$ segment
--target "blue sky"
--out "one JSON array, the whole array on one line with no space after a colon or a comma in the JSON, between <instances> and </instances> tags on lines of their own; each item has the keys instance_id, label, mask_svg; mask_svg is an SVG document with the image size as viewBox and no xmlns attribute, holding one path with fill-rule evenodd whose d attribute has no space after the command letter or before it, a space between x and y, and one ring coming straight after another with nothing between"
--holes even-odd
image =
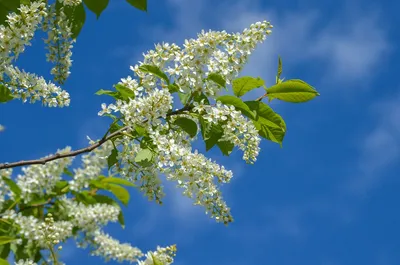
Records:
<instances>
[{"instance_id":1,"label":"blue sky","mask_svg":"<svg viewBox=\"0 0 400 265\"><path fill-rule=\"evenodd\" d=\"M129 242L145 251L153 249L157 245L177 244L178 252L175 265L202 265L206 264L235 265L259 264L278 265L400 265L400 215L398 208L400 181L400 85L397 80L400 34L396 27L400 22L398 14L399 4L382 1L263 1L259 0L237 1L149 0L149 13L144 13L131 8L123 1L113 1L97 22L91 13L74 49L72 74L65 86L73 99L69 108L51 109L18 101L0 105L0 121L7 129L0 134L0 162L42 157L67 145L75 149L87 145L86 136L100 138L108 126L108 119L97 117L103 98L93 94L101 88L109 89L121 78L130 74L129 66L141 59L141 54L152 48L154 43L164 41L181 43L203 29L238 31L259 20L269 20L274 26L272 35L254 53L242 74L263 77L269 86L273 84L278 54L283 58L283 75L286 79L300 78L315 86L322 95L307 104L271 103L287 122L288 130L282 150L278 145L264 141L261 145L262 150L256 165L250 166L241 161L241 152L234 152L230 158L222 157L217 150L207 154L234 171L235 176L231 183L223 187L224 197L231 207L236 222L227 227L212 221L204 213L203 208L195 207L171 185L166 185L166 196L163 207L149 202L137 191L133 189L130 205L125 212L127 227L123 230L116 224L110 225L106 230L122 241ZM46 62L40 42L38 38L21 58L20 65L27 70L48 76L50 67ZM101 258L87 256L87 251L66 244L61 257L68 264L102 264ZM263 92L258 91L248 96L254 98Z\"/></svg>"}]
</instances>

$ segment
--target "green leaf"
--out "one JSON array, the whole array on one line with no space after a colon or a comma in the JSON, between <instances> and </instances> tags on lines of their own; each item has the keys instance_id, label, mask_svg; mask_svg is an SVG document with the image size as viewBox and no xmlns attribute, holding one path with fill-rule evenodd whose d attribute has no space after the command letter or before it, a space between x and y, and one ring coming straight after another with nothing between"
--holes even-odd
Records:
<instances>
[{"instance_id":1,"label":"green leaf","mask_svg":"<svg viewBox=\"0 0 400 265\"><path fill-rule=\"evenodd\" d=\"M219 141L218 140L217 145L223 154L223 155L228 156L229 156L232 151L234 147L234 144L232 142L228 141Z\"/></svg>"},{"instance_id":2,"label":"green leaf","mask_svg":"<svg viewBox=\"0 0 400 265\"><path fill-rule=\"evenodd\" d=\"M182 104L185 105L186 105L189 99L191 94L189 93L178 92L178 95Z\"/></svg>"},{"instance_id":3,"label":"green leaf","mask_svg":"<svg viewBox=\"0 0 400 265\"><path fill-rule=\"evenodd\" d=\"M21 190L17 184L11 179L10 178L2 177L3 181L8 185L10 190L15 194L17 198L19 198L21 194Z\"/></svg>"},{"instance_id":4,"label":"green leaf","mask_svg":"<svg viewBox=\"0 0 400 265\"><path fill-rule=\"evenodd\" d=\"M0 245L6 244L11 242L15 240L16 240L16 238L8 236L0 236Z\"/></svg>"},{"instance_id":5,"label":"green leaf","mask_svg":"<svg viewBox=\"0 0 400 265\"><path fill-rule=\"evenodd\" d=\"M279 80L282 73L282 63L281 58L282 57L278 56L278 68L277 72L276 83L278 83L278 79Z\"/></svg>"},{"instance_id":6,"label":"green leaf","mask_svg":"<svg viewBox=\"0 0 400 265\"><path fill-rule=\"evenodd\" d=\"M139 136L144 136L148 135L148 132L147 131L144 127L137 125L135 126L135 130Z\"/></svg>"},{"instance_id":7,"label":"green leaf","mask_svg":"<svg viewBox=\"0 0 400 265\"><path fill-rule=\"evenodd\" d=\"M101 180L102 183L111 183L121 185L135 187L136 185L130 181L126 179L119 178L113 177L106 177Z\"/></svg>"},{"instance_id":8,"label":"green leaf","mask_svg":"<svg viewBox=\"0 0 400 265\"><path fill-rule=\"evenodd\" d=\"M166 74L160 70L161 69L156 66L152 65L148 65L144 64L139 67L139 70L146 73L150 73L157 76L158 77L162 79L168 84L169 84L169 80Z\"/></svg>"},{"instance_id":9,"label":"green leaf","mask_svg":"<svg viewBox=\"0 0 400 265\"><path fill-rule=\"evenodd\" d=\"M245 104L253 111L257 114L253 122L255 126L259 131L260 136L267 139L277 143L281 145L286 131L286 125L280 115L276 113L266 104L262 102L258 101L246 101Z\"/></svg>"},{"instance_id":10,"label":"green leaf","mask_svg":"<svg viewBox=\"0 0 400 265\"><path fill-rule=\"evenodd\" d=\"M65 167L63 171L63 173L71 177L73 177L74 176L72 172L66 167Z\"/></svg>"},{"instance_id":11,"label":"green leaf","mask_svg":"<svg viewBox=\"0 0 400 265\"><path fill-rule=\"evenodd\" d=\"M134 161L141 166L144 167L150 166L152 163L153 153L148 149L141 149L136 155Z\"/></svg>"},{"instance_id":12,"label":"green leaf","mask_svg":"<svg viewBox=\"0 0 400 265\"><path fill-rule=\"evenodd\" d=\"M118 91L122 98L122 99L127 100L131 98L134 99L135 97L135 92L130 89L120 84L116 84L115 87L117 91Z\"/></svg>"},{"instance_id":13,"label":"green leaf","mask_svg":"<svg viewBox=\"0 0 400 265\"><path fill-rule=\"evenodd\" d=\"M0 265L10 265L8 261L4 259L0 258Z\"/></svg>"},{"instance_id":14,"label":"green leaf","mask_svg":"<svg viewBox=\"0 0 400 265\"><path fill-rule=\"evenodd\" d=\"M221 87L226 88L226 82L225 78L221 75L216 73L210 73L207 78L207 79L212 81L219 85Z\"/></svg>"},{"instance_id":15,"label":"green leaf","mask_svg":"<svg viewBox=\"0 0 400 265\"><path fill-rule=\"evenodd\" d=\"M3 244L5 245L0 245L0 258L6 259L9 255L11 249L10 248L10 244ZM1 261L0 264L1 265Z\"/></svg>"},{"instance_id":16,"label":"green leaf","mask_svg":"<svg viewBox=\"0 0 400 265\"><path fill-rule=\"evenodd\" d=\"M207 97L204 93L196 93L193 98L195 102L201 103L203 101L204 104L209 105L210 103Z\"/></svg>"},{"instance_id":17,"label":"green leaf","mask_svg":"<svg viewBox=\"0 0 400 265\"><path fill-rule=\"evenodd\" d=\"M130 197L130 195L128 191L124 188L118 185L114 184L108 184L107 186L107 190L113 193L116 197L119 200L125 205L127 205L129 201Z\"/></svg>"},{"instance_id":18,"label":"green leaf","mask_svg":"<svg viewBox=\"0 0 400 265\"><path fill-rule=\"evenodd\" d=\"M16 0L0 0L0 24L7 26L6 23L7 16L9 12L17 12L17 10L20 5L20 1Z\"/></svg>"},{"instance_id":19,"label":"green leaf","mask_svg":"<svg viewBox=\"0 0 400 265\"><path fill-rule=\"evenodd\" d=\"M197 126L196 122L191 119L183 117L182 117L175 119L174 124L176 125L183 129L186 133L188 133L191 138L195 137L197 134Z\"/></svg>"},{"instance_id":20,"label":"green leaf","mask_svg":"<svg viewBox=\"0 0 400 265\"><path fill-rule=\"evenodd\" d=\"M14 99L14 98L9 88L8 89L5 85L1 84L0 85L0 103L4 103L9 101L13 99Z\"/></svg>"},{"instance_id":21,"label":"green leaf","mask_svg":"<svg viewBox=\"0 0 400 265\"><path fill-rule=\"evenodd\" d=\"M118 220L122 227L123 228L125 228L125 225L123 213L124 212L120 211L118 216Z\"/></svg>"},{"instance_id":22,"label":"green leaf","mask_svg":"<svg viewBox=\"0 0 400 265\"><path fill-rule=\"evenodd\" d=\"M259 87L264 85L264 80L258 77L256 78L248 76L244 76L233 80L232 85L234 94L239 97L243 96L243 95L252 90Z\"/></svg>"},{"instance_id":23,"label":"green leaf","mask_svg":"<svg viewBox=\"0 0 400 265\"><path fill-rule=\"evenodd\" d=\"M56 1L56 7L58 11L61 8L63 8L64 12L66 15L68 19L68 21L71 27L72 36L70 36L74 39L76 39L80 32L85 22L86 16L85 9L83 3L80 4L75 6L71 6L63 5L60 1Z\"/></svg>"},{"instance_id":24,"label":"green leaf","mask_svg":"<svg viewBox=\"0 0 400 265\"><path fill-rule=\"evenodd\" d=\"M108 169L109 169L118 162L117 156L118 154L118 150L115 148L114 148L109 156L107 160L108 164Z\"/></svg>"},{"instance_id":25,"label":"green leaf","mask_svg":"<svg viewBox=\"0 0 400 265\"><path fill-rule=\"evenodd\" d=\"M143 11L147 11L147 0L127 0L127 2L136 8Z\"/></svg>"},{"instance_id":26,"label":"green leaf","mask_svg":"<svg viewBox=\"0 0 400 265\"><path fill-rule=\"evenodd\" d=\"M95 13L97 18L98 19L103 11L108 6L109 0L83 0L88 9Z\"/></svg>"},{"instance_id":27,"label":"green leaf","mask_svg":"<svg viewBox=\"0 0 400 265\"><path fill-rule=\"evenodd\" d=\"M200 122L202 133L203 139L206 145L206 151L208 151L214 146L218 143L219 139L222 137L223 133L222 127L219 125L209 123L205 120L202 118L200 118Z\"/></svg>"},{"instance_id":28,"label":"green leaf","mask_svg":"<svg viewBox=\"0 0 400 265\"><path fill-rule=\"evenodd\" d=\"M121 99L122 101L123 97L118 91L113 91L100 89L100 90L95 93L97 95L108 95L116 99Z\"/></svg>"},{"instance_id":29,"label":"green leaf","mask_svg":"<svg viewBox=\"0 0 400 265\"><path fill-rule=\"evenodd\" d=\"M179 86L175 83L171 84L169 84L168 87L169 91L171 94L177 92L181 91L180 90Z\"/></svg>"},{"instance_id":30,"label":"green leaf","mask_svg":"<svg viewBox=\"0 0 400 265\"><path fill-rule=\"evenodd\" d=\"M241 111L243 115L244 115L252 119L256 118L255 117L255 113L239 98L231 95L226 95L216 98L216 101L220 101L223 104L227 105L231 105L235 107L235 109Z\"/></svg>"},{"instance_id":31,"label":"green leaf","mask_svg":"<svg viewBox=\"0 0 400 265\"><path fill-rule=\"evenodd\" d=\"M267 94L270 101L276 98L277 99L287 102L298 103L302 102L306 102L310 100L319 95L319 93L311 86L305 82L301 80L295 79L291 79L293 80L288 80L270 87L266 89Z\"/></svg>"}]
</instances>

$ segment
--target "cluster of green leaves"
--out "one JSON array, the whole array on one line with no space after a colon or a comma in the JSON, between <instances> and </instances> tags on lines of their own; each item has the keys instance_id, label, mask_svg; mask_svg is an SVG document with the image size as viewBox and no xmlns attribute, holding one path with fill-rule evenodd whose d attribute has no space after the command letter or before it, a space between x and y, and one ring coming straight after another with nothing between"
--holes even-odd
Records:
<instances>
[{"instance_id":1,"label":"cluster of green leaves","mask_svg":"<svg viewBox=\"0 0 400 265\"><path fill-rule=\"evenodd\" d=\"M280 79L282 71L282 62L279 56L276 83L270 87L266 87L264 80L258 77L244 76L233 80L231 89L234 95L222 95L215 99L223 104L232 106L253 122L261 137L278 144L281 146L287 129L286 124L282 117L277 113L267 104L261 100L268 97L269 102L275 99L287 102L296 103L307 102L320 94L311 86L302 80L294 79L284 81ZM234 147L233 143L226 141L219 141L223 135L222 123L217 125L209 122L198 114L188 112L193 118L185 117L178 117L173 124L187 133L192 138L196 136L198 132L198 126L195 120L199 121L201 133L207 151L217 145L224 155L229 155L232 151ZM153 65L143 65L139 68L144 72L149 73L157 77L164 83L161 84L168 87L170 92L178 94L182 104L189 110L193 107L194 102L210 105L211 104L205 94L197 92L185 93L181 92L179 87L175 82L171 82L166 74L157 67ZM107 90L100 90L95 94L100 95L107 95L117 99L125 100L134 99L135 95L132 90L120 84L115 86L115 91ZM244 95L257 88L263 88L265 95L255 100L245 101L241 100ZM222 88L228 89L224 77L217 73L210 73L206 79L215 83ZM152 154L151 149L145 149L137 155L140 157L145 157L147 162L151 163ZM113 123L108 131L115 131L124 125L117 126ZM116 159L112 159L113 163L109 167L117 163ZM116 150L112 157L117 157L117 150ZM112 117L116 121L117 117ZM144 135L137 134L139 137Z\"/></svg>"},{"instance_id":2,"label":"cluster of green leaves","mask_svg":"<svg viewBox=\"0 0 400 265\"><path fill-rule=\"evenodd\" d=\"M101 175L96 179L91 181L88 189L83 190L78 192L70 191L68 181L64 180L58 181L53 190L43 195L35 194L29 202L22 202L21 191L17 184L10 178L3 177L3 180L14 194L14 198L8 198L1 209L1 213L7 210L14 210L21 213L25 216L32 216L44 221L45 213L52 213L54 220L69 220L63 212L61 201L59 200L60 196L65 195L73 199L86 205L101 203L114 205L120 208L120 203L126 206L129 202L130 196L129 191L124 187L134 187L135 185L128 180L111 176L107 177ZM7 259L11 252L14 254L15 260L24 259L30 259L37 262L43 258L41 251L44 251L38 247L26 250L26 239L22 244L18 245L15 241L19 238L19 227L12 221L0 218L0 265L4 265L8 264ZM118 220L122 227L125 226L123 213L121 208ZM64 177L70 177L74 175L66 167L64 170ZM80 232L79 227L74 227L73 231L75 235ZM100 190L105 193L109 193L109 195L98 194Z\"/></svg>"}]
</instances>

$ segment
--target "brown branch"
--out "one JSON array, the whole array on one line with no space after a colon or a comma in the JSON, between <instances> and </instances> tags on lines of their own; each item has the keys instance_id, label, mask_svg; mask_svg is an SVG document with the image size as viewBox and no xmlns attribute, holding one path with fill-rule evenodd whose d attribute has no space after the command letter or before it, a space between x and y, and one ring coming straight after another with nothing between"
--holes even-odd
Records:
<instances>
[{"instance_id":1,"label":"brown branch","mask_svg":"<svg viewBox=\"0 0 400 265\"><path fill-rule=\"evenodd\" d=\"M109 140L116 136L120 135L131 126L125 126L120 129L99 140L99 141L87 147L83 148L77 150L64 153L63 154L57 153L44 158L31 160L24 160L16 162L8 163L0 163L0 170L3 169L18 167L22 166L39 164L43 165L51 161L63 158L76 156L81 154L90 152L99 147ZM189 106L182 107L184 108L167 113L167 116L170 116L180 114L186 111L188 111L193 107Z\"/></svg>"}]
</instances>

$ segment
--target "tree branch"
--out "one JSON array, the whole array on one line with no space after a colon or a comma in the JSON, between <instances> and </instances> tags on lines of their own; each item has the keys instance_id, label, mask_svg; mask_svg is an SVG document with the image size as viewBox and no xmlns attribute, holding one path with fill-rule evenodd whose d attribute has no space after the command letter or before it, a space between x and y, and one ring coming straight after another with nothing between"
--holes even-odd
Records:
<instances>
[{"instance_id":1,"label":"tree branch","mask_svg":"<svg viewBox=\"0 0 400 265\"><path fill-rule=\"evenodd\" d=\"M69 157L73 157L81 154L90 152L99 147L112 138L121 134L131 126L125 126L120 129L99 140L99 141L87 147L61 154L57 153L44 158L31 160L24 160L16 162L8 163L0 163L0 170L3 169L13 168L22 166L39 164L43 165L51 161L63 158ZM188 111L193 107L189 106L184 106L183 108L167 113L167 116L170 116L180 114L186 111Z\"/></svg>"}]
</instances>

